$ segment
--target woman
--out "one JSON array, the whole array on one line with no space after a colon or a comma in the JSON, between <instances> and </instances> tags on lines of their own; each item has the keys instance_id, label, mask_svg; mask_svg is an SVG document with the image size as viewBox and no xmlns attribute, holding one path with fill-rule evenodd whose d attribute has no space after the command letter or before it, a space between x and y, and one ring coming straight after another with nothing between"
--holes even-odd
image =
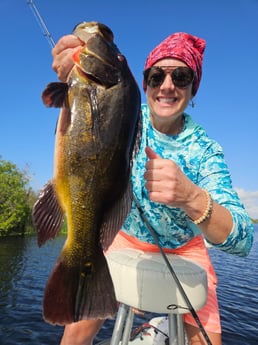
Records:
<instances>
[{"instance_id":1,"label":"woman","mask_svg":"<svg viewBox=\"0 0 258 345\"><path fill-rule=\"evenodd\" d=\"M216 291L216 277L203 238L216 247L233 254L244 256L249 253L253 238L253 226L236 193L232 188L230 176L220 145L209 138L203 128L195 123L191 117L184 112L186 108L196 94L201 80L203 55L206 44L204 40L186 33L175 33L166 38L150 53L145 63L143 87L146 93L147 105L142 105L143 122L141 147L133 166L132 180L135 195L150 223L156 231L162 246L166 252L183 255L202 265L206 269L208 277L208 300L206 305L197 313L213 345L221 345L221 330ZM159 251L140 217L137 206L133 203L132 210L109 250L126 247L137 248L149 251ZM73 65L72 55L82 44L78 38L68 35L60 39L53 51L53 68L57 73L59 78L64 81ZM66 326L61 345L90 345L95 335L102 325L103 320L84 320ZM205 344L203 337L192 316L188 313L184 319L185 327L190 344Z\"/></svg>"}]
</instances>

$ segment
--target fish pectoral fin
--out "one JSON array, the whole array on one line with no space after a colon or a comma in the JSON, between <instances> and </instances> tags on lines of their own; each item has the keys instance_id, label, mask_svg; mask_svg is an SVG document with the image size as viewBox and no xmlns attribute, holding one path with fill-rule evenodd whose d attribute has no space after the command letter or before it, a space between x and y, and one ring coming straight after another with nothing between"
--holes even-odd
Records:
<instances>
[{"instance_id":1,"label":"fish pectoral fin","mask_svg":"<svg viewBox=\"0 0 258 345\"><path fill-rule=\"evenodd\" d=\"M44 104L48 107L54 107L61 108L65 103L68 91L68 85L67 83L59 82L53 82L48 84L45 90L43 91L42 96L42 100Z\"/></svg>"},{"instance_id":2,"label":"fish pectoral fin","mask_svg":"<svg viewBox=\"0 0 258 345\"><path fill-rule=\"evenodd\" d=\"M38 199L34 205L33 210L33 220L36 230L38 242L39 246L43 245L46 241L52 238L56 237L60 230L63 222L63 212L58 202L53 186L50 181L44 188L40 194Z\"/></svg>"}]
</instances>

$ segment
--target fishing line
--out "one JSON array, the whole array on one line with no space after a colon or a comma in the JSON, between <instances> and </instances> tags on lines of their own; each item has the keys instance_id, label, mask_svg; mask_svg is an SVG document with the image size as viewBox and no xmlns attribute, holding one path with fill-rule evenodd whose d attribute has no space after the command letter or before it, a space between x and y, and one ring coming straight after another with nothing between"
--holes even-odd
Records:
<instances>
[{"instance_id":1,"label":"fishing line","mask_svg":"<svg viewBox=\"0 0 258 345\"><path fill-rule=\"evenodd\" d=\"M27 3L30 7L44 35L48 41L51 48L53 48L55 45L55 43L46 25L37 8L33 1L34 0L27 0Z\"/></svg>"},{"instance_id":2,"label":"fishing line","mask_svg":"<svg viewBox=\"0 0 258 345\"><path fill-rule=\"evenodd\" d=\"M177 286L187 305L200 330L206 341L207 345L212 345L212 344L199 318L188 297L184 290L183 286L181 284L173 268L161 246L155 231L149 222L142 209L135 195L133 195L133 199L139 212L141 217L145 223L156 244L157 245L162 256L172 276L175 281Z\"/></svg>"}]
</instances>

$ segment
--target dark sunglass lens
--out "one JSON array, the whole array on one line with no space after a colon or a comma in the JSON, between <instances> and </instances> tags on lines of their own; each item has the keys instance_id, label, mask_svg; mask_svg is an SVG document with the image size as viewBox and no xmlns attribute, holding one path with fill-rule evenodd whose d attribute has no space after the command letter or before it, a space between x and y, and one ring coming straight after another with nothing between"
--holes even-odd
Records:
<instances>
[{"instance_id":1,"label":"dark sunglass lens","mask_svg":"<svg viewBox=\"0 0 258 345\"><path fill-rule=\"evenodd\" d=\"M155 67L151 67L144 72L144 79L147 85L153 88L160 86L163 82L165 78L165 73L161 68Z\"/></svg>"},{"instance_id":2,"label":"dark sunglass lens","mask_svg":"<svg viewBox=\"0 0 258 345\"><path fill-rule=\"evenodd\" d=\"M175 86L180 87L186 87L190 85L193 81L194 77L194 73L190 68L186 67L177 67L172 73L172 79Z\"/></svg>"}]
</instances>

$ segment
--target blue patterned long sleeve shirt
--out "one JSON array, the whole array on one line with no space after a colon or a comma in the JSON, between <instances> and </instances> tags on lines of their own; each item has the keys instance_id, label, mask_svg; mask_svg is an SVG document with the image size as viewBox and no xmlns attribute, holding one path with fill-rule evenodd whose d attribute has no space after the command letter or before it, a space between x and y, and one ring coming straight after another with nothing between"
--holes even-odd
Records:
<instances>
[{"instance_id":1,"label":"blue patterned long sleeve shirt","mask_svg":"<svg viewBox=\"0 0 258 345\"><path fill-rule=\"evenodd\" d=\"M154 202L149 199L145 184L144 174L147 158L144 147L148 146L163 158L173 160L181 169L189 179L202 188L207 190L215 201L229 210L233 218L233 228L227 239L222 244L211 244L220 249L243 257L248 254L252 245L254 229L252 222L238 196L232 187L232 183L230 175L221 146L215 141L209 138L203 128L194 122L189 115L184 114L185 122L183 131L177 136L160 133L151 125L148 106L142 105L142 116L143 120L141 144L135 160L133 164L132 181L134 193L146 217L158 236L160 244L165 248L179 248L201 233L200 229L189 218L183 210ZM148 243L154 243L153 239L141 217L134 201L131 211L124 223L122 230L126 233Z\"/></svg>"}]
</instances>

